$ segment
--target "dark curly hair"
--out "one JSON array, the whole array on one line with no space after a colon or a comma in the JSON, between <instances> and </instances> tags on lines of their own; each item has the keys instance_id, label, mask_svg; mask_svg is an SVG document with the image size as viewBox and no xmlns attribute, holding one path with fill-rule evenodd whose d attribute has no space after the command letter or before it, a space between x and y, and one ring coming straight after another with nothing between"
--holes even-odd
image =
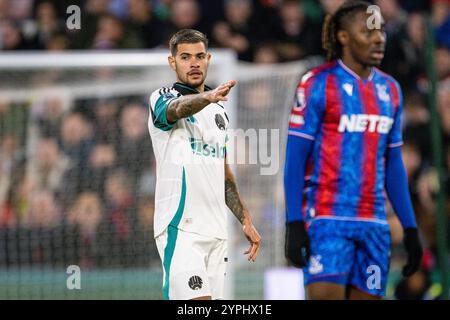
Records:
<instances>
[{"instance_id":1,"label":"dark curly hair","mask_svg":"<svg viewBox=\"0 0 450 320\"><path fill-rule=\"evenodd\" d=\"M364 1L356 1L352 0L346 2L338 8L338 9L334 14L326 16L323 26L322 35L322 46L327 52L327 60L334 60L342 57L342 46L337 37L337 33L345 28L344 25L357 13L362 11L366 12L368 7L371 6L371 3Z\"/></svg>"}]
</instances>

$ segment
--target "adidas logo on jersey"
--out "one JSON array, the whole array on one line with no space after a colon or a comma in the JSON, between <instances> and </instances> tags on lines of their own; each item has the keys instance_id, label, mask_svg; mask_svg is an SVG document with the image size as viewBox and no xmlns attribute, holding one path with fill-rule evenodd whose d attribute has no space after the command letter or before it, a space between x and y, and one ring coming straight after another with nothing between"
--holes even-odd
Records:
<instances>
[{"instance_id":1,"label":"adidas logo on jersey","mask_svg":"<svg viewBox=\"0 0 450 320\"><path fill-rule=\"evenodd\" d=\"M390 130L393 124L394 120L390 117L377 115L359 114L353 114L351 115L343 115L341 116L338 128L338 132L366 132L364 131L372 132L376 132L382 134L387 134Z\"/></svg>"}]
</instances>

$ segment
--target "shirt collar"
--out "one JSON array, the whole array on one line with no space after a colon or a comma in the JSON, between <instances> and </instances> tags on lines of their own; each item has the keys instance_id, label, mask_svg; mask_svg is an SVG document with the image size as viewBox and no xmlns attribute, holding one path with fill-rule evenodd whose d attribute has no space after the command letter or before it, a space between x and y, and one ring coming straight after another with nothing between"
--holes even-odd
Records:
<instances>
[{"instance_id":1,"label":"shirt collar","mask_svg":"<svg viewBox=\"0 0 450 320\"><path fill-rule=\"evenodd\" d=\"M345 71L358 80L362 80L361 77L348 67L345 65L341 59L338 59L338 63ZM375 73L374 69L376 68L371 67L371 72L367 80L367 81L371 81L373 78Z\"/></svg>"},{"instance_id":2,"label":"shirt collar","mask_svg":"<svg viewBox=\"0 0 450 320\"><path fill-rule=\"evenodd\" d=\"M175 82L173 86L175 89L183 95L196 94L200 93L199 92L199 91L186 84L179 82ZM205 92L206 91L212 90L209 86L205 85L204 88Z\"/></svg>"}]
</instances>

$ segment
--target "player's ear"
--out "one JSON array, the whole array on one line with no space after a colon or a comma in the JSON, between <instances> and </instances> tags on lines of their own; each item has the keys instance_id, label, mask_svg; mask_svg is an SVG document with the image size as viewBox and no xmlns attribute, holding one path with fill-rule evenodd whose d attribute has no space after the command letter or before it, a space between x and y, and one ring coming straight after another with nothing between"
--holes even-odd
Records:
<instances>
[{"instance_id":1,"label":"player's ear","mask_svg":"<svg viewBox=\"0 0 450 320\"><path fill-rule=\"evenodd\" d=\"M337 34L337 39L339 43L343 46L347 46L349 42L349 35L347 31L345 30L339 30Z\"/></svg>"},{"instance_id":2,"label":"player's ear","mask_svg":"<svg viewBox=\"0 0 450 320\"><path fill-rule=\"evenodd\" d=\"M175 57L171 55L169 56L168 57L168 62L170 66L174 71L176 70Z\"/></svg>"}]
</instances>

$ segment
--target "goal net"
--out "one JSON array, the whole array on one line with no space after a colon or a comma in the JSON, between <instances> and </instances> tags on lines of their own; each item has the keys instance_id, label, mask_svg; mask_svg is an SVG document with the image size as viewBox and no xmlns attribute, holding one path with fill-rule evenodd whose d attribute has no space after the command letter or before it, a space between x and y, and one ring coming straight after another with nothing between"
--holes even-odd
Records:
<instances>
[{"instance_id":1,"label":"goal net","mask_svg":"<svg viewBox=\"0 0 450 320\"><path fill-rule=\"evenodd\" d=\"M0 55L0 299L161 299L162 268L153 237L153 216L155 177L155 163L147 127L149 93L159 87L169 85L175 81L174 73L167 67L167 53L160 51L130 51L126 53L17 53ZM249 263L243 254L248 244L237 222L230 212L229 273L227 280L227 299L264 299L264 274L269 268L286 265L283 254L284 216L282 177L286 128L295 86L300 77L315 61L307 61L271 66L258 66L239 63L230 51L215 50L206 82L213 87L224 81L237 78L238 84L227 105L232 127L232 149L230 154L242 196L263 239L260 255L256 263Z\"/></svg>"}]
</instances>

